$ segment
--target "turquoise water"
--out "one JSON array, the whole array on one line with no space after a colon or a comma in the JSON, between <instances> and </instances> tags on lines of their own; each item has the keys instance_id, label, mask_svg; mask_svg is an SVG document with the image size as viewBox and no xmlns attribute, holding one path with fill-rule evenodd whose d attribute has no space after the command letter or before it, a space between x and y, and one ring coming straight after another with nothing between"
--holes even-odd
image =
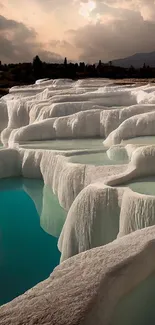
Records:
<instances>
[{"instance_id":1,"label":"turquoise water","mask_svg":"<svg viewBox=\"0 0 155 325\"><path fill-rule=\"evenodd\" d=\"M88 149L92 149L90 150L97 149L104 149L103 143L103 139L94 138L92 139L72 139L66 140L68 139L62 140L56 140L36 141L30 141L19 145L23 148L38 149L58 150L71 150Z\"/></svg>"},{"instance_id":2,"label":"turquoise water","mask_svg":"<svg viewBox=\"0 0 155 325\"><path fill-rule=\"evenodd\" d=\"M43 191L43 198L42 211L40 215L40 224L44 231L45 231L49 234L57 238L58 238L61 232L63 225L65 221L66 215L67 214L59 205L57 197L54 195L53 194L50 189L49 186L45 185Z\"/></svg>"},{"instance_id":3,"label":"turquoise water","mask_svg":"<svg viewBox=\"0 0 155 325\"><path fill-rule=\"evenodd\" d=\"M154 195L155 197L155 177L153 176L151 177L146 177L133 180L132 181L118 186L116 185L118 187L128 187L135 192L142 194L149 195Z\"/></svg>"},{"instance_id":4,"label":"turquoise water","mask_svg":"<svg viewBox=\"0 0 155 325\"><path fill-rule=\"evenodd\" d=\"M112 321L109 323L112 325L154 325L155 323L155 310L154 306L155 296L155 273L153 273L143 281L134 288L125 294L122 299L121 298L115 307L114 310L112 317ZM137 276L138 278L138 273Z\"/></svg>"},{"instance_id":5,"label":"turquoise water","mask_svg":"<svg viewBox=\"0 0 155 325\"><path fill-rule=\"evenodd\" d=\"M122 140L122 142L124 145L129 144L133 144L146 145L150 145L155 144L155 136L138 136L140 137L136 137L125 140Z\"/></svg>"},{"instance_id":6,"label":"turquoise water","mask_svg":"<svg viewBox=\"0 0 155 325\"><path fill-rule=\"evenodd\" d=\"M39 214L42 210L42 204L39 205L39 201L41 200L44 187L43 181L37 180L26 180L25 185L23 179L8 179L4 180L0 180L0 200L1 204L0 215L0 303L1 305L13 299L49 276L55 266L59 264L60 254L57 247L57 238L49 234L42 229L40 225L40 218ZM62 213L62 209L59 205L57 200L52 200L53 206L52 214L54 215L54 211Z\"/></svg>"},{"instance_id":7,"label":"turquoise water","mask_svg":"<svg viewBox=\"0 0 155 325\"><path fill-rule=\"evenodd\" d=\"M75 155L70 158L70 161L74 163L88 164L99 165L114 165L127 164L128 162L128 161L124 159L116 160L112 159L114 160L109 159L109 158L106 152L102 152L98 153L94 153L86 154Z\"/></svg>"}]
</instances>

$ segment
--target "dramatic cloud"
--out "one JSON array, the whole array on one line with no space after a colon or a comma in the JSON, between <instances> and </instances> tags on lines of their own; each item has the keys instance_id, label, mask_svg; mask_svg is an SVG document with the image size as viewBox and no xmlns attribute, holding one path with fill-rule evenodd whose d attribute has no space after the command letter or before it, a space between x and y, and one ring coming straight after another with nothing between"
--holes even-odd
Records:
<instances>
[{"instance_id":1,"label":"dramatic cloud","mask_svg":"<svg viewBox=\"0 0 155 325\"><path fill-rule=\"evenodd\" d=\"M49 62L59 63L63 61L63 60L62 56L54 52L47 51L43 50L40 50L38 53L42 61Z\"/></svg>"},{"instance_id":2,"label":"dramatic cloud","mask_svg":"<svg viewBox=\"0 0 155 325\"><path fill-rule=\"evenodd\" d=\"M155 0L43 0L28 0L21 5L21 0L0 0L0 4L4 5L1 11L4 15L0 17L0 60L8 62L13 61L15 62L32 60L33 55L40 54L44 60L59 62L66 56L72 60L80 60L88 62L96 62L100 59L107 61L126 56L131 55L137 52L147 52L155 50L154 42L153 42L155 30Z\"/></svg>"},{"instance_id":3,"label":"dramatic cloud","mask_svg":"<svg viewBox=\"0 0 155 325\"><path fill-rule=\"evenodd\" d=\"M4 62L11 62L32 61L32 58L38 53L43 60L49 61L54 60L52 61L58 62L62 60L62 57L58 54L45 50L43 50L45 44L38 43L36 39L37 34L35 30L31 28L29 28L24 24L13 20L7 19L0 15L0 59Z\"/></svg>"},{"instance_id":4,"label":"dramatic cloud","mask_svg":"<svg viewBox=\"0 0 155 325\"><path fill-rule=\"evenodd\" d=\"M42 6L42 7L45 11L49 10L54 11L56 9L68 6L71 6L73 2L72 0L65 0L67 1L63 0L35 0L35 2L41 6Z\"/></svg>"},{"instance_id":5,"label":"dramatic cloud","mask_svg":"<svg viewBox=\"0 0 155 325\"><path fill-rule=\"evenodd\" d=\"M52 40L48 43L48 47L49 45L53 50L54 51L58 53L62 53L60 54L64 57L66 57L67 55L68 59L73 58L71 59L77 61L77 50L76 46L75 46L69 42L65 40L59 41L61 40Z\"/></svg>"},{"instance_id":6,"label":"dramatic cloud","mask_svg":"<svg viewBox=\"0 0 155 325\"><path fill-rule=\"evenodd\" d=\"M155 23L148 21L144 21L139 13L135 13L132 15L127 11L126 17L119 19L112 19L109 24L107 21L101 23L95 24L89 24L86 26L77 30L72 31L72 38L76 47L80 49L81 51L80 59L89 62L95 62L100 59L106 61L131 55L137 52L147 52L155 50L153 42L155 31Z\"/></svg>"},{"instance_id":7,"label":"dramatic cloud","mask_svg":"<svg viewBox=\"0 0 155 325\"><path fill-rule=\"evenodd\" d=\"M101 4L106 4L110 7L112 8L116 8L121 9L121 8L125 9L129 9L133 11L137 11L141 14L145 21L146 20L154 20L155 18L155 1L153 0L103 0L105 1L100 0L96 0L96 3L100 5Z\"/></svg>"}]
</instances>

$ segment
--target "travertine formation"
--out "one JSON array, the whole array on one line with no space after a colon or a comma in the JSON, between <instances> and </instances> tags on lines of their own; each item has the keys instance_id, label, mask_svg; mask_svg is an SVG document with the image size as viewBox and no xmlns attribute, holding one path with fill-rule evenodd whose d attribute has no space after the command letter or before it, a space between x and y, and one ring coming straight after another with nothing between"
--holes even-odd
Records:
<instances>
[{"instance_id":1,"label":"travertine formation","mask_svg":"<svg viewBox=\"0 0 155 325\"><path fill-rule=\"evenodd\" d=\"M26 189L34 201L37 209L41 216L41 222L44 229L49 222L48 211L52 208L48 194L49 189L57 195L60 204L66 211L66 220L59 238L58 246L61 253L61 264L56 268L51 277L12 302L0 308L0 325L30 325L34 324L57 325L95 324L100 325L121 325L154 324L155 314L151 301L154 295L150 288L154 288L155 283L154 279L155 265L154 259L155 247L155 196L133 191L129 185L138 179L155 175L155 142L145 145L145 136L155 136L155 86L129 87L114 86L110 80L93 79L74 82L70 80L38 80L35 85L20 87L13 87L8 94L0 99L0 124L1 140L4 146L0 151L0 178L6 177L21 176L28 178L43 178L45 186L42 192L38 191L38 197L42 196L42 203L38 203L37 194ZM60 139L82 139L99 137L103 143L103 148L89 148L66 150L35 149L34 141L56 141ZM94 164L86 164L72 163L71 158L75 155L91 154L104 153L110 159L118 163L114 165ZM132 137L144 137L144 144L132 143ZM52 220L54 235L58 235L59 231ZM136 309L136 304L144 306L140 309ZM125 139L129 140L127 145L123 144ZM27 148L31 142L31 149ZM135 313L131 313L131 307Z\"/></svg>"},{"instance_id":2,"label":"travertine formation","mask_svg":"<svg viewBox=\"0 0 155 325\"><path fill-rule=\"evenodd\" d=\"M82 253L69 259L56 268L49 278L13 301L5 305L0 308L0 325L24 325L28 324L51 325L92 325L96 324L101 325L119 325L130 324L135 325L139 324L143 325L150 324L154 324L155 318L154 308L155 288L155 262L154 258L155 244L155 225L133 233L111 243L107 245L95 248Z\"/></svg>"}]
</instances>

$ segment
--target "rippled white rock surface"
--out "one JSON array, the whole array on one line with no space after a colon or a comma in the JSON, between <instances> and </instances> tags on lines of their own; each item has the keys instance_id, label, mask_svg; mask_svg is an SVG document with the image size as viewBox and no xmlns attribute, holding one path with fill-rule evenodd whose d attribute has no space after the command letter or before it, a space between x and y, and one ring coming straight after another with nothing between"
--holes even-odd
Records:
<instances>
[{"instance_id":1,"label":"rippled white rock surface","mask_svg":"<svg viewBox=\"0 0 155 325\"><path fill-rule=\"evenodd\" d=\"M111 86L109 81L100 79L86 81L82 80L75 82L68 80L56 80L40 81L34 85L22 87L14 87L10 90L10 94L5 96L1 99L0 108L4 110L4 105L7 109L6 114L8 113L8 126L2 133L2 140L4 144L32 140L49 140L63 138L93 137L95 136L106 137L109 135L110 139L105 142L108 146L112 144L118 143L125 138L132 135L131 129L124 136L122 133L124 123L128 121L132 124L132 120L135 115L139 115L138 119L141 119L141 114L147 114L152 120L152 116L148 113L153 114L155 105L149 97L154 95L155 90L154 86L131 87ZM141 127L141 131L136 131L141 135L150 135L151 130L149 126L148 131ZM116 139L117 135L112 136L110 133L116 129L119 134L119 140ZM2 129L5 129L6 124L6 116ZM143 102L145 96L145 104ZM117 130L120 126L119 132Z\"/></svg>"},{"instance_id":2,"label":"rippled white rock surface","mask_svg":"<svg viewBox=\"0 0 155 325\"><path fill-rule=\"evenodd\" d=\"M63 325L92 325L96 324L101 325L121 325L154 324L155 318L154 307L155 277L154 279L155 269L154 257L155 245L155 227L149 227L118 239L107 245L95 248L87 251L69 259L56 268L49 278L28 291L26 293L0 308L0 323L3 325L28 325L33 324L46 325L52 324Z\"/></svg>"},{"instance_id":3,"label":"rippled white rock surface","mask_svg":"<svg viewBox=\"0 0 155 325\"><path fill-rule=\"evenodd\" d=\"M39 319L40 324L96 324L109 325L126 324L137 325L136 321L143 325L147 323L151 314L151 321L155 321L155 311L147 302L153 295L149 289L154 286L154 277L155 265L153 261L155 230L151 226L155 225L155 183L154 179L155 171L155 85L148 85L139 87L115 86L110 80L100 79L94 79L74 81L62 79L63 80L39 80L33 85L22 87L14 87L10 90L10 94L0 98L0 123L1 141L8 149L0 149L0 177L23 176L29 178L44 178L43 200L41 208L34 196L34 200L38 210L42 209L41 218L41 227L59 237L60 228L64 225L59 240L59 248L61 252L61 264L50 278L13 302L0 309L0 323L4 325L15 324L30 325L32 319ZM62 216L56 223L51 214L52 204L50 197L50 191L57 195L60 204L66 211L66 221ZM141 304L144 302L142 310L135 309L136 304ZM132 318L131 306L137 316ZM41 304L43 297L47 297L45 304ZM61 298L60 304L56 303L57 297ZM46 305L46 310L42 311L42 305ZM70 303L72 312L68 312ZM19 309L23 310L19 318ZM66 298L70 291L69 300Z\"/></svg>"}]
</instances>

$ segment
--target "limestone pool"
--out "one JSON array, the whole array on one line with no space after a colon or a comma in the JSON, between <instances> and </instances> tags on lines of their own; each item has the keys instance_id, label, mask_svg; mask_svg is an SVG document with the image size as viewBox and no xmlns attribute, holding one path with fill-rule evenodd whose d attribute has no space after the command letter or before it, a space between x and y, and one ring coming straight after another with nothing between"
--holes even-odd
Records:
<instances>
[{"instance_id":1,"label":"limestone pool","mask_svg":"<svg viewBox=\"0 0 155 325\"><path fill-rule=\"evenodd\" d=\"M57 140L35 141L31 141L24 143L20 143L20 147L27 149L42 149L53 150L64 151L77 150L81 151L81 154L76 154L72 156L69 160L74 163L88 164L99 165L115 165L126 164L130 161L129 160L124 158L120 155L120 159L119 160L117 156L117 160L111 159L108 156L106 152L106 148L104 147L103 142L104 139L98 138L86 138L84 139L71 139ZM86 150L87 152L84 151Z\"/></svg>"},{"instance_id":2,"label":"limestone pool","mask_svg":"<svg viewBox=\"0 0 155 325\"><path fill-rule=\"evenodd\" d=\"M99 138L86 138L84 139L73 139L55 140L31 141L24 143L20 143L20 145L22 148L31 149L39 149L58 150L73 150L88 149L92 150L97 149L104 149L103 143L103 139Z\"/></svg>"},{"instance_id":3,"label":"limestone pool","mask_svg":"<svg viewBox=\"0 0 155 325\"><path fill-rule=\"evenodd\" d=\"M155 196L155 177L151 176L153 177L146 177L133 180L131 182L125 183L121 185L117 186L118 187L128 187L135 192L142 194L149 195L151 195Z\"/></svg>"},{"instance_id":4,"label":"limestone pool","mask_svg":"<svg viewBox=\"0 0 155 325\"><path fill-rule=\"evenodd\" d=\"M1 305L13 299L49 276L53 269L59 264L60 254L57 247L57 238L49 234L53 231L45 232L40 225L40 216L43 220L42 209L42 199L44 191L44 184L42 180L14 179L8 179L0 180L0 200L1 204L0 217L0 305ZM56 198L54 198L52 202L52 214L55 216L60 213L62 219L64 217L63 210L60 206Z\"/></svg>"},{"instance_id":5,"label":"limestone pool","mask_svg":"<svg viewBox=\"0 0 155 325\"><path fill-rule=\"evenodd\" d=\"M155 136L140 136L138 137L134 137L129 139L123 140L122 139L122 144L126 145L127 144L132 144L147 145L154 145L155 143Z\"/></svg>"},{"instance_id":6,"label":"limestone pool","mask_svg":"<svg viewBox=\"0 0 155 325\"><path fill-rule=\"evenodd\" d=\"M89 153L85 154L75 155L70 158L70 161L74 163L87 164L92 164L97 166L98 165L114 165L127 164L129 160L120 158L120 160L116 160L112 159L112 161L108 156L106 152L105 150L105 152L93 153Z\"/></svg>"}]
</instances>

